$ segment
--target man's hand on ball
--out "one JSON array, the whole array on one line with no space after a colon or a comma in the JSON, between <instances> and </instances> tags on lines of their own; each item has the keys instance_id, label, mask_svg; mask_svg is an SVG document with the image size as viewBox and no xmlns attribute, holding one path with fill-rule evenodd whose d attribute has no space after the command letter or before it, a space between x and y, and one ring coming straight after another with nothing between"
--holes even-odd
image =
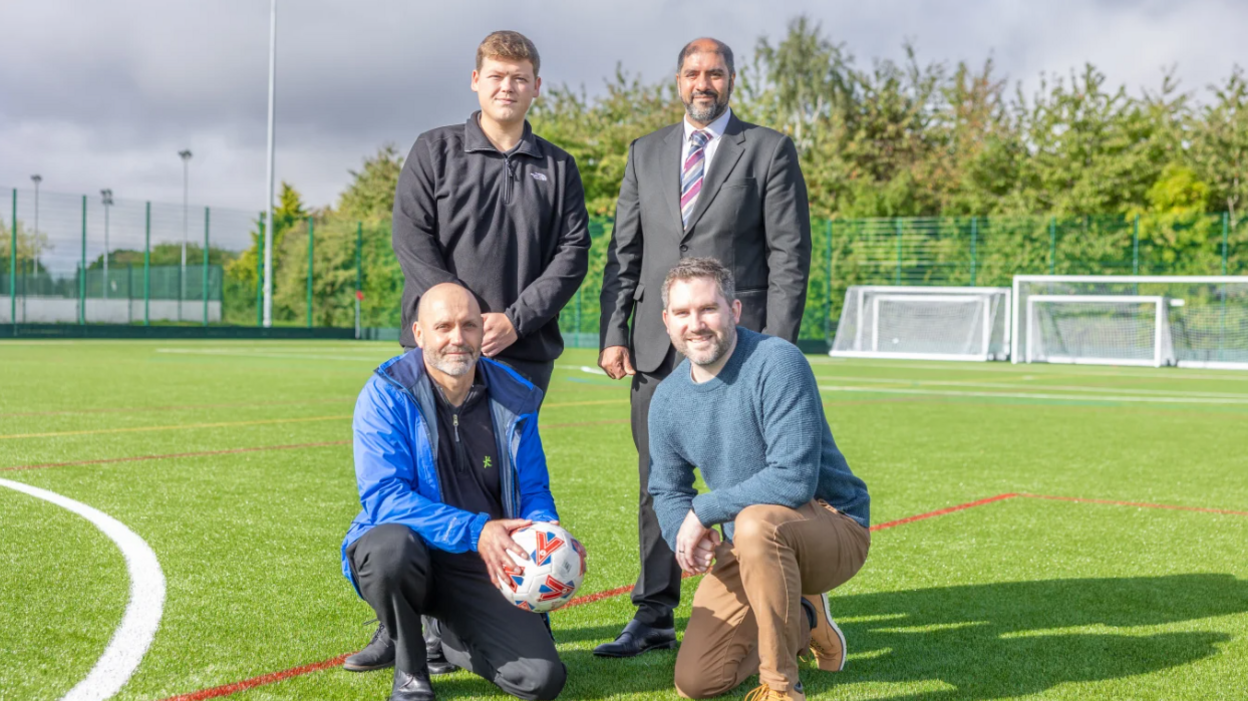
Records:
<instances>
[{"instance_id":1,"label":"man's hand on ball","mask_svg":"<svg viewBox=\"0 0 1248 701\"><path fill-rule=\"evenodd\" d=\"M692 574L705 572L710 563L700 568L695 560L695 552L711 530L704 526L692 509L688 513L678 533L676 541L677 550L676 555L677 562L683 571Z\"/></svg>"},{"instance_id":2,"label":"man's hand on ball","mask_svg":"<svg viewBox=\"0 0 1248 701\"><path fill-rule=\"evenodd\" d=\"M483 313L483 333L482 354L488 357L494 357L519 339L516 330L510 319L504 313Z\"/></svg>"},{"instance_id":3,"label":"man's hand on ball","mask_svg":"<svg viewBox=\"0 0 1248 701\"><path fill-rule=\"evenodd\" d=\"M477 546L478 553L485 563L492 580L497 583L508 581L504 570L515 563L507 552L515 553L522 559L528 560L528 554L512 539L510 534L518 529L531 525L532 521L524 519L501 519L488 521L482 529Z\"/></svg>"},{"instance_id":4,"label":"man's hand on ball","mask_svg":"<svg viewBox=\"0 0 1248 701\"><path fill-rule=\"evenodd\" d=\"M600 353L598 364L610 378L616 380L635 374L635 370L631 363L627 346L609 346Z\"/></svg>"}]
</instances>

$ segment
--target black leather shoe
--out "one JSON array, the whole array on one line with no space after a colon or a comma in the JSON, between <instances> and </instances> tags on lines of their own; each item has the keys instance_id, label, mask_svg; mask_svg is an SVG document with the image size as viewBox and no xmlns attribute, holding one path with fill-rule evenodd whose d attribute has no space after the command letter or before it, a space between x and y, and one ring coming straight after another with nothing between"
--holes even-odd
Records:
<instances>
[{"instance_id":1,"label":"black leather shoe","mask_svg":"<svg viewBox=\"0 0 1248 701\"><path fill-rule=\"evenodd\" d=\"M670 649L676 646L675 628L654 628L635 619L630 621L615 641L598 645L592 653L597 656L622 658L636 656L653 649Z\"/></svg>"},{"instance_id":2,"label":"black leather shoe","mask_svg":"<svg viewBox=\"0 0 1248 701\"><path fill-rule=\"evenodd\" d=\"M424 616L424 640L426 648L426 656L429 673L434 676L449 674L459 670L460 668L447 660L444 653L441 637L441 623L436 619Z\"/></svg>"},{"instance_id":3,"label":"black leather shoe","mask_svg":"<svg viewBox=\"0 0 1248 701\"><path fill-rule=\"evenodd\" d=\"M364 672L387 668L394 666L395 660L395 645L384 625L378 622L378 626L369 644L362 650L346 658L343 663L343 668L348 671L357 672Z\"/></svg>"},{"instance_id":4,"label":"black leather shoe","mask_svg":"<svg viewBox=\"0 0 1248 701\"><path fill-rule=\"evenodd\" d=\"M427 670L420 670L413 674L396 669L391 694L388 701L433 701L436 697Z\"/></svg>"}]
</instances>

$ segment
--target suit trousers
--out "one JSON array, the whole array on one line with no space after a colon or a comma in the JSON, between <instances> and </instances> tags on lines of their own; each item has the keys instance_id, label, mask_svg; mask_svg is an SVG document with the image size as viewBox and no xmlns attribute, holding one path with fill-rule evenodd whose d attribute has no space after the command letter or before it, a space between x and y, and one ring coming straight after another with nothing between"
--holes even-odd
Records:
<instances>
[{"instance_id":1,"label":"suit trousers","mask_svg":"<svg viewBox=\"0 0 1248 701\"><path fill-rule=\"evenodd\" d=\"M438 618L442 636L442 649L448 661L492 682L505 692L522 699L554 699L566 682L566 668L560 660L552 638L542 617L514 606L497 590L479 556L473 552L453 554L430 549L410 528L399 524L384 524L373 528L347 549L348 561L360 591L396 642L396 668L410 673L426 667L426 651L422 633L422 614Z\"/></svg>"},{"instance_id":2,"label":"suit trousers","mask_svg":"<svg viewBox=\"0 0 1248 701\"><path fill-rule=\"evenodd\" d=\"M667 355L658 368L651 372L637 372L633 378L630 397L632 434L638 453L638 469L640 481L639 504L639 517L640 573L631 595L632 603L638 608L635 619L645 624L660 627L673 627L673 610L679 605L682 573L673 553L663 537L648 488L650 469L648 418L650 403L657 385L670 374L683 358L670 346Z\"/></svg>"}]
</instances>

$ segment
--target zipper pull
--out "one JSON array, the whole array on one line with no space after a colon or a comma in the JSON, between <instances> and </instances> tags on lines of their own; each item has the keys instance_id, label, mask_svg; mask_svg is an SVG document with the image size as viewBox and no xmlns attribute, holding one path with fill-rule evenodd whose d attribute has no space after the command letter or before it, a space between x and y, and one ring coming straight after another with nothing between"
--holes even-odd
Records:
<instances>
[{"instance_id":1,"label":"zipper pull","mask_svg":"<svg viewBox=\"0 0 1248 701\"><path fill-rule=\"evenodd\" d=\"M455 439L458 444L460 440L458 429L459 421L457 412L453 416L453 423Z\"/></svg>"}]
</instances>

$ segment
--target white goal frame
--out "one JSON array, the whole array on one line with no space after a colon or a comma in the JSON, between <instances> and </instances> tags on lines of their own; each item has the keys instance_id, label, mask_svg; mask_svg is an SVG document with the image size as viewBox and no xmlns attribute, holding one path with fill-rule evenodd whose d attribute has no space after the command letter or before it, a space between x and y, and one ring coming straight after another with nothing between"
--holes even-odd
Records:
<instances>
[{"instance_id":1,"label":"white goal frame","mask_svg":"<svg viewBox=\"0 0 1248 701\"><path fill-rule=\"evenodd\" d=\"M1012 289L1005 287L936 287L860 285L875 293L872 298L871 308L870 350L840 351L833 349L828 352L830 357L880 359L969 361L982 362L992 360L991 352L993 312L989 299L994 295L1003 295L1005 310L1011 309ZM979 303L983 306L982 338L979 342L983 352L970 354L915 353L887 353L879 351L879 303L890 301L949 303ZM857 299L857 326L855 330L855 347L865 347L867 330L863 322L867 310L862 296ZM1011 323L1007 317L1003 330L1003 348L1011 349Z\"/></svg>"},{"instance_id":2,"label":"white goal frame","mask_svg":"<svg viewBox=\"0 0 1248 701\"><path fill-rule=\"evenodd\" d=\"M1164 296L1150 295L1032 295L1027 298L1026 326L1028 330L1024 363L1032 363L1036 342L1034 333L1035 309L1037 302L1059 303L1075 305L1109 303L1154 304L1153 359L1126 359L1046 355L1044 362L1071 364L1141 366L1159 367L1173 362L1173 358L1164 352L1166 339L1169 333L1167 314L1168 299Z\"/></svg>"},{"instance_id":3,"label":"white goal frame","mask_svg":"<svg viewBox=\"0 0 1248 701\"><path fill-rule=\"evenodd\" d=\"M1014 275L1012 284L1011 309L1010 359L1012 363L1031 362L1025 355L1028 349L1019 347L1020 325L1026 321L1026 310L1020 310L1021 286L1029 282L1067 282L1078 283L1201 284L1218 285L1229 284L1248 285L1248 276L1179 276L1157 275ZM1174 366L1184 368L1248 370L1248 363L1212 361L1176 360ZM1114 295L1086 295L1107 302ZM1125 295L1133 301L1143 301L1147 296ZM1115 360L1110 364L1121 365L1142 364ZM1166 305L1158 305L1159 314L1165 315L1168 310ZM1080 295L1050 295L1055 297L1076 298ZM1026 345L1030 345L1031 339L1028 333ZM1145 362L1149 367L1154 364Z\"/></svg>"}]
</instances>

